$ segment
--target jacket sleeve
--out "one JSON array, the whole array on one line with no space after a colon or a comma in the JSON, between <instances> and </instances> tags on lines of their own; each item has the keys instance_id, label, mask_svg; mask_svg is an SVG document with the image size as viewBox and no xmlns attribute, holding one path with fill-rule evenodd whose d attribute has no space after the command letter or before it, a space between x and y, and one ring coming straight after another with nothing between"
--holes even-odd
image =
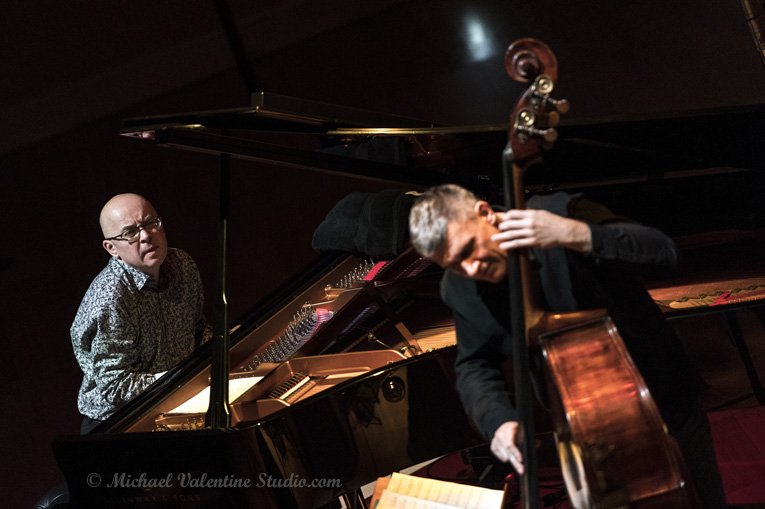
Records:
<instances>
[{"instance_id":1,"label":"jacket sleeve","mask_svg":"<svg viewBox=\"0 0 765 509\"><path fill-rule=\"evenodd\" d=\"M647 275L669 275L677 269L677 251L671 238L659 230L615 215L605 207L585 199L573 199L569 207L569 216L588 223L592 234L592 251L590 255L599 263L622 263Z\"/></svg>"},{"instance_id":2,"label":"jacket sleeve","mask_svg":"<svg viewBox=\"0 0 765 509\"><path fill-rule=\"evenodd\" d=\"M474 282L447 272L442 280L442 299L453 310L457 337L457 358L455 362L455 369L457 380L457 388L466 412L484 437L489 440L501 424L508 421L518 421L518 412L513 408L502 370L502 362L509 356L503 351L503 345L509 345L509 336L491 315L475 291Z\"/></svg>"}]
</instances>

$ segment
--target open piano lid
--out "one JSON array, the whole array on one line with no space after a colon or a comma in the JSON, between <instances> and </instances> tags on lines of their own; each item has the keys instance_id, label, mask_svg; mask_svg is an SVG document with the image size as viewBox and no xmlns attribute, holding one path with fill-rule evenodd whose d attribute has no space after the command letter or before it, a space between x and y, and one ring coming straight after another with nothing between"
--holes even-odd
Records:
<instances>
[{"instance_id":1,"label":"open piano lid","mask_svg":"<svg viewBox=\"0 0 765 509\"><path fill-rule=\"evenodd\" d=\"M132 118L123 120L121 135L151 140L160 145L214 154L228 153L234 157L362 178L427 186L445 182L456 182L490 196L501 188L499 155L507 139L507 124L444 126L429 122L260 92L252 95L252 107ZM528 173L526 185L531 190L589 189L604 186L664 181L764 169L765 147L760 138L765 129L765 105L692 111L671 112L619 118L576 118L575 113L564 118L557 128L560 136L552 150L545 152L543 164ZM387 151L376 154L367 150L337 150L342 146L381 143L383 139L389 143Z\"/></svg>"}]
</instances>

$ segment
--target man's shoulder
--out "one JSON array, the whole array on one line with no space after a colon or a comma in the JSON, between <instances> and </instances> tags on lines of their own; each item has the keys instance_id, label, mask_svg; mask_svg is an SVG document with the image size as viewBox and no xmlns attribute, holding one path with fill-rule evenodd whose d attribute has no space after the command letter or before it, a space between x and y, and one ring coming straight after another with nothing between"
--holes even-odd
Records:
<instances>
[{"instance_id":1,"label":"man's shoulder","mask_svg":"<svg viewBox=\"0 0 765 509\"><path fill-rule=\"evenodd\" d=\"M441 293L442 299L454 314L458 337L458 349L462 358L475 348L480 348L488 342L498 338L504 338L507 333L501 317L506 315L509 291L506 285L501 283L491 283L469 279L447 271L441 279Z\"/></svg>"},{"instance_id":2,"label":"man's shoulder","mask_svg":"<svg viewBox=\"0 0 765 509\"><path fill-rule=\"evenodd\" d=\"M172 247L168 247L168 258L172 257L174 258L186 260L191 260L191 256L183 250L179 248Z\"/></svg>"},{"instance_id":3,"label":"man's shoulder","mask_svg":"<svg viewBox=\"0 0 765 509\"><path fill-rule=\"evenodd\" d=\"M197 267L192 257L186 252L180 249L176 248L168 248L168 252L164 264L170 266L182 268L185 267Z\"/></svg>"},{"instance_id":4,"label":"man's shoulder","mask_svg":"<svg viewBox=\"0 0 765 509\"><path fill-rule=\"evenodd\" d=\"M89 292L94 291L108 291L113 292L120 287L124 286L127 275L127 269L123 262L116 258L112 257L107 264L93 280L90 285Z\"/></svg>"},{"instance_id":5,"label":"man's shoulder","mask_svg":"<svg viewBox=\"0 0 765 509\"><path fill-rule=\"evenodd\" d=\"M477 287L476 281L471 279L460 276L448 270L446 270L441 278L440 287L441 298L447 305L453 309L458 309L478 298Z\"/></svg>"},{"instance_id":6,"label":"man's shoulder","mask_svg":"<svg viewBox=\"0 0 765 509\"><path fill-rule=\"evenodd\" d=\"M196 285L200 278L198 267L191 256L183 250L175 248L169 248L167 256L163 264L160 278L162 282L161 286L165 288L183 288L192 285Z\"/></svg>"},{"instance_id":7,"label":"man's shoulder","mask_svg":"<svg viewBox=\"0 0 765 509\"><path fill-rule=\"evenodd\" d=\"M93 280L88 288L81 304L81 308L86 307L90 309L112 307L119 301L130 295L127 274L124 264L116 258L110 258L109 262L99 273Z\"/></svg>"}]
</instances>

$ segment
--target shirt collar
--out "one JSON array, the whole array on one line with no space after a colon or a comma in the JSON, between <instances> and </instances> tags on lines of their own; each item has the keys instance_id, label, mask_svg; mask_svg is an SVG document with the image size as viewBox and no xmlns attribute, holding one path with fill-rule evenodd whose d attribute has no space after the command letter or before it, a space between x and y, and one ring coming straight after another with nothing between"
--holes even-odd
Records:
<instances>
[{"instance_id":1,"label":"shirt collar","mask_svg":"<svg viewBox=\"0 0 765 509\"><path fill-rule=\"evenodd\" d=\"M112 256L110 262L122 268L130 277L134 282L136 286L139 290L157 288L157 282L149 275L133 267L128 265L123 261Z\"/></svg>"}]
</instances>

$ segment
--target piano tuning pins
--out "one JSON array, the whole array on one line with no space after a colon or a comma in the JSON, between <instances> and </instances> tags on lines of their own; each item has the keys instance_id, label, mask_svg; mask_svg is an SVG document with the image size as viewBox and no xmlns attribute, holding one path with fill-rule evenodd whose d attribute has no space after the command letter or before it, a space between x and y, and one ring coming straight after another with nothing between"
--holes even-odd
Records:
<instances>
[{"instance_id":1,"label":"piano tuning pins","mask_svg":"<svg viewBox=\"0 0 765 509\"><path fill-rule=\"evenodd\" d=\"M362 280L366 277L369 272L374 268L375 264L373 260L369 259L364 261L363 265L359 266L359 275L357 279Z\"/></svg>"},{"instance_id":2,"label":"piano tuning pins","mask_svg":"<svg viewBox=\"0 0 765 509\"><path fill-rule=\"evenodd\" d=\"M183 430L196 430L205 427L205 422L203 417L193 416L186 418L185 422L181 422L177 424L172 424L168 425L164 424L161 424L155 427L155 431L170 431L174 429Z\"/></svg>"},{"instance_id":3,"label":"piano tuning pins","mask_svg":"<svg viewBox=\"0 0 765 509\"><path fill-rule=\"evenodd\" d=\"M319 321L318 311L308 303L294 313L292 321L287 325L282 333L269 344L267 348L250 359L241 369L243 371L254 371L261 363L270 362L274 363L284 361L290 357L309 339Z\"/></svg>"},{"instance_id":4,"label":"piano tuning pins","mask_svg":"<svg viewBox=\"0 0 765 509\"><path fill-rule=\"evenodd\" d=\"M373 260L369 259L360 264L348 273L344 275L338 283L333 287L327 284L327 288L346 289L350 289L357 285L356 283L364 280L368 273L373 269L375 264Z\"/></svg>"}]
</instances>

